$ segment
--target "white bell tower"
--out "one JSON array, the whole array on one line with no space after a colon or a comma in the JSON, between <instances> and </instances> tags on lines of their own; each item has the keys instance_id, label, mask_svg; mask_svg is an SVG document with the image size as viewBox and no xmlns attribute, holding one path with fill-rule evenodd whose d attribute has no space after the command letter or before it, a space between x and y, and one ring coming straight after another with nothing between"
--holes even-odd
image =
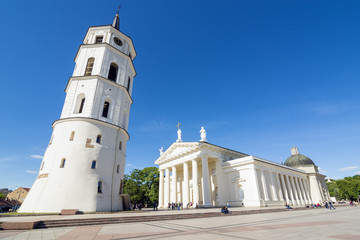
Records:
<instances>
[{"instance_id":1,"label":"white bell tower","mask_svg":"<svg viewBox=\"0 0 360 240\"><path fill-rule=\"evenodd\" d=\"M79 48L75 58L75 69L65 89L66 97L60 119L53 123L53 133L41 164L38 176L33 185L19 212L59 212L63 209L78 209L85 212L124 210L124 199L122 195L122 183L124 174L126 146L129 139L128 128L129 113L132 102L132 92L133 80L136 74L132 61L136 57L136 53L131 38L119 31L119 17L117 13L112 25L89 27L82 44Z\"/></svg>"}]
</instances>

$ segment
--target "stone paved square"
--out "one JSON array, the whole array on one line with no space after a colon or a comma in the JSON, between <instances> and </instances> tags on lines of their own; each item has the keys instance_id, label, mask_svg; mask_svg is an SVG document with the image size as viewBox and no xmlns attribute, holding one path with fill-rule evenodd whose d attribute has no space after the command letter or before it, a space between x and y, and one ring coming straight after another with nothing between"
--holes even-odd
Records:
<instances>
[{"instance_id":1,"label":"stone paved square","mask_svg":"<svg viewBox=\"0 0 360 240\"><path fill-rule=\"evenodd\" d=\"M360 229L358 225L358 217L360 213L360 207L339 207L335 210L321 209L312 209L300 211L292 211L244 215L240 215L190 219L129 223L102 225L75 227L43 229L36 229L29 231L0 231L0 239L13 240L23 239L32 240L39 239L43 240L62 239L66 240L79 239L109 240L112 239L169 239L173 240L182 239L203 239L207 240L216 239L238 239L251 240L274 239L292 239L296 240L313 239L335 239L360 240ZM158 214L164 214L160 210Z\"/></svg>"}]
</instances>

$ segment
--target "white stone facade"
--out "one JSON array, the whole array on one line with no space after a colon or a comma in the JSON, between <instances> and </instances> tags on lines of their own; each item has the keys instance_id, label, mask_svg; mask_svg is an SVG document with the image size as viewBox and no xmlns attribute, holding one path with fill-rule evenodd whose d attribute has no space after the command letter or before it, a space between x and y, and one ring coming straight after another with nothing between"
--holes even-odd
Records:
<instances>
[{"instance_id":1,"label":"white stone facade","mask_svg":"<svg viewBox=\"0 0 360 240\"><path fill-rule=\"evenodd\" d=\"M78 209L85 212L124 210L125 197L122 193L122 182L124 175L126 146L129 136L127 132L130 108L132 103L133 80L136 74L132 61L137 56L131 39L111 25L90 27L75 57L75 69L65 89L66 95L65 101L60 119L53 123L53 133L42 162L38 176L19 212L59 212L63 209ZM118 45L113 41L117 37Z\"/></svg>"},{"instance_id":2,"label":"white stone facade","mask_svg":"<svg viewBox=\"0 0 360 240\"><path fill-rule=\"evenodd\" d=\"M330 199L325 180L325 176L318 173L316 166L310 169L292 168L287 166L204 142L175 142L154 162L159 165L160 176L159 185L159 206L165 208L172 202L182 203L184 207L196 206L203 207L223 206L228 203L232 206L272 206L289 204L294 205L302 205L321 202Z\"/></svg>"}]
</instances>

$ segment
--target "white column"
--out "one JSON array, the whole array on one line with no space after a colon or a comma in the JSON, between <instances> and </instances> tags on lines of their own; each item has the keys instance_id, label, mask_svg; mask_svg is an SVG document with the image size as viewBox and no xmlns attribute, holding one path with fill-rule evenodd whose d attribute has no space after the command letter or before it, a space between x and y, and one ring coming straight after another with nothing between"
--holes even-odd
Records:
<instances>
[{"instance_id":1,"label":"white column","mask_svg":"<svg viewBox=\"0 0 360 240\"><path fill-rule=\"evenodd\" d=\"M216 175L218 191L218 202L219 206L225 206L226 202L225 195L225 188L223 172L222 165L222 159L217 159L216 162Z\"/></svg>"},{"instance_id":2,"label":"white column","mask_svg":"<svg viewBox=\"0 0 360 240\"><path fill-rule=\"evenodd\" d=\"M310 204L311 204L311 201L308 193L305 187L304 182L302 178L299 179L300 183L300 184L304 192L304 194L306 198L307 203Z\"/></svg>"},{"instance_id":3,"label":"white column","mask_svg":"<svg viewBox=\"0 0 360 240\"><path fill-rule=\"evenodd\" d=\"M300 187L303 198L305 202L305 204L309 204L308 198L307 198L305 190L303 187L302 183L301 178L296 179L298 180L299 187Z\"/></svg>"},{"instance_id":4,"label":"white column","mask_svg":"<svg viewBox=\"0 0 360 240\"><path fill-rule=\"evenodd\" d=\"M204 202L203 206L206 207L212 206L211 202L210 185L209 177L208 164L208 159L205 155L201 157L202 161L202 175L203 179L202 190Z\"/></svg>"},{"instance_id":5,"label":"white column","mask_svg":"<svg viewBox=\"0 0 360 240\"><path fill-rule=\"evenodd\" d=\"M325 198L324 197L324 196L321 183L316 176L316 179L319 189L321 200L321 202L323 202Z\"/></svg>"},{"instance_id":6,"label":"white column","mask_svg":"<svg viewBox=\"0 0 360 240\"><path fill-rule=\"evenodd\" d=\"M193 159L195 160L192 160L192 173L193 191L193 207L196 207L196 205L199 205L199 194L198 171L198 167L197 160Z\"/></svg>"},{"instance_id":7,"label":"white column","mask_svg":"<svg viewBox=\"0 0 360 240\"><path fill-rule=\"evenodd\" d=\"M159 173L159 201L158 206L160 207L164 207L164 171L162 168Z\"/></svg>"},{"instance_id":8,"label":"white column","mask_svg":"<svg viewBox=\"0 0 360 240\"><path fill-rule=\"evenodd\" d=\"M282 189L280 181L280 177L279 174L275 173L276 175L276 179L278 188L279 198L281 201L284 201L284 198Z\"/></svg>"},{"instance_id":9,"label":"white column","mask_svg":"<svg viewBox=\"0 0 360 240\"><path fill-rule=\"evenodd\" d=\"M298 178L296 176L295 179L294 179L297 190L299 197L299 199L301 203L301 205L304 205L305 203L304 198L303 200L302 192L299 186L298 182Z\"/></svg>"},{"instance_id":10,"label":"white column","mask_svg":"<svg viewBox=\"0 0 360 240\"><path fill-rule=\"evenodd\" d=\"M289 197L288 191L286 186L285 179L285 175L281 175L282 177L282 183L283 189L285 196L286 202L287 204L291 204Z\"/></svg>"},{"instance_id":11,"label":"white column","mask_svg":"<svg viewBox=\"0 0 360 240\"><path fill-rule=\"evenodd\" d=\"M165 173L165 186L164 205L165 208L169 206L168 205L170 202L170 172L169 168L166 168Z\"/></svg>"},{"instance_id":12,"label":"white column","mask_svg":"<svg viewBox=\"0 0 360 240\"><path fill-rule=\"evenodd\" d=\"M265 200L264 198L265 201L269 201L268 190L267 192L266 181L264 171L263 169L261 172L262 187L263 185L264 196Z\"/></svg>"},{"instance_id":13,"label":"white column","mask_svg":"<svg viewBox=\"0 0 360 240\"><path fill-rule=\"evenodd\" d=\"M187 162L184 162L183 165L183 174L184 178L183 189L183 195L182 193L183 199L183 207L187 207L187 205L189 202L189 167Z\"/></svg>"},{"instance_id":14,"label":"white column","mask_svg":"<svg viewBox=\"0 0 360 240\"><path fill-rule=\"evenodd\" d=\"M271 186L273 199L271 200L276 201L280 200L278 199L276 187L274 178L274 174L275 173L271 172L270 173Z\"/></svg>"},{"instance_id":15,"label":"white column","mask_svg":"<svg viewBox=\"0 0 360 240\"><path fill-rule=\"evenodd\" d=\"M292 187L289 181L289 176L287 176L285 175L286 182L288 187L289 193L289 195L291 198L292 205L296 205L296 203L293 193Z\"/></svg>"},{"instance_id":16,"label":"white column","mask_svg":"<svg viewBox=\"0 0 360 240\"><path fill-rule=\"evenodd\" d=\"M295 184L294 185L294 180L292 176L288 176L290 177L290 183L291 183L295 198L297 205L301 205L298 195Z\"/></svg>"},{"instance_id":17,"label":"white column","mask_svg":"<svg viewBox=\"0 0 360 240\"><path fill-rule=\"evenodd\" d=\"M308 196L310 203L314 203L312 199L311 193L308 186L309 186L307 181L305 178L303 182Z\"/></svg>"},{"instance_id":18,"label":"white column","mask_svg":"<svg viewBox=\"0 0 360 240\"><path fill-rule=\"evenodd\" d=\"M171 197L171 201L175 203L177 199L177 179L176 168L174 165L172 168L172 188Z\"/></svg>"}]
</instances>

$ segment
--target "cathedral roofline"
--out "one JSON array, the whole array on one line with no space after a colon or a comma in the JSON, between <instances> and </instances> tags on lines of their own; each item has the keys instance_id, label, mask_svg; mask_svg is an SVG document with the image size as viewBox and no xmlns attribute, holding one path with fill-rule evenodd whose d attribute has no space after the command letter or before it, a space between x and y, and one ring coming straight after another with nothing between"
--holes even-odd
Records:
<instances>
[{"instance_id":1,"label":"cathedral roofline","mask_svg":"<svg viewBox=\"0 0 360 240\"><path fill-rule=\"evenodd\" d=\"M73 80L87 80L100 79L107 82L108 83L112 85L117 87L121 87L125 89L129 99L132 105L134 101L133 100L126 88L126 87L110 80L99 75L91 75L89 76L74 76L70 77L66 86L64 90L66 92L68 91L69 83Z\"/></svg>"},{"instance_id":2,"label":"cathedral roofline","mask_svg":"<svg viewBox=\"0 0 360 240\"><path fill-rule=\"evenodd\" d=\"M185 156L195 152L200 149L204 147L208 147L213 148L230 153L238 155L242 155L240 157L235 159L226 161L226 164L230 165L224 167L230 167L236 162L246 160L245 158L250 158L249 161L256 161L262 163L269 164L274 166L301 173L307 174L307 172L303 170L291 167L278 163L255 156L250 155L237 151L226 148L213 144L206 142L175 142L153 163L159 165L165 164L172 161L172 159L176 159L181 155ZM169 156L176 147L182 147L186 147L184 146L192 147L185 151L180 152L174 155L169 157Z\"/></svg>"},{"instance_id":3,"label":"cathedral roofline","mask_svg":"<svg viewBox=\"0 0 360 240\"><path fill-rule=\"evenodd\" d=\"M78 49L74 58L73 60L75 63L79 52L81 48L89 48L100 47L104 47L104 46L111 49L116 51L116 52L121 54L129 59L131 64L130 65L134 73L134 78L137 74L135 67L131 58L130 57L130 56L119 50L107 43L100 43L96 44L81 44Z\"/></svg>"},{"instance_id":4,"label":"cathedral roofline","mask_svg":"<svg viewBox=\"0 0 360 240\"><path fill-rule=\"evenodd\" d=\"M201 144L206 144L219 148L229 151L239 154L247 156L251 156L250 155L234 150L227 148L217 145L207 142L198 142Z\"/></svg>"},{"instance_id":5,"label":"cathedral roofline","mask_svg":"<svg viewBox=\"0 0 360 240\"><path fill-rule=\"evenodd\" d=\"M127 140L131 139L130 138L130 136L128 132L124 128L114 124L102 121L97 119L86 117L71 117L69 118L63 118L56 120L52 123L52 127L53 129L56 124L66 121L86 121L100 123L100 124L109 126L115 128L119 130L121 130L126 134L128 138Z\"/></svg>"},{"instance_id":6,"label":"cathedral roofline","mask_svg":"<svg viewBox=\"0 0 360 240\"><path fill-rule=\"evenodd\" d=\"M273 165L279 167L285 168L291 170L299 172L304 173L306 174L307 172L303 170L294 168L281 164L268 160L264 159L259 157L253 156L256 161L262 162Z\"/></svg>"},{"instance_id":7,"label":"cathedral roofline","mask_svg":"<svg viewBox=\"0 0 360 240\"><path fill-rule=\"evenodd\" d=\"M205 147L218 149L219 150L227 152L233 154L243 156L249 156L248 154L242 153L237 151L222 147L206 142L175 142L167 149L165 151L154 163L156 164L165 163L163 162L176 147L187 146L192 147L190 146L194 147L188 150L189 151L179 153L179 154L184 155L191 153L196 149L200 149ZM170 159L175 157L176 156L172 156Z\"/></svg>"}]
</instances>

